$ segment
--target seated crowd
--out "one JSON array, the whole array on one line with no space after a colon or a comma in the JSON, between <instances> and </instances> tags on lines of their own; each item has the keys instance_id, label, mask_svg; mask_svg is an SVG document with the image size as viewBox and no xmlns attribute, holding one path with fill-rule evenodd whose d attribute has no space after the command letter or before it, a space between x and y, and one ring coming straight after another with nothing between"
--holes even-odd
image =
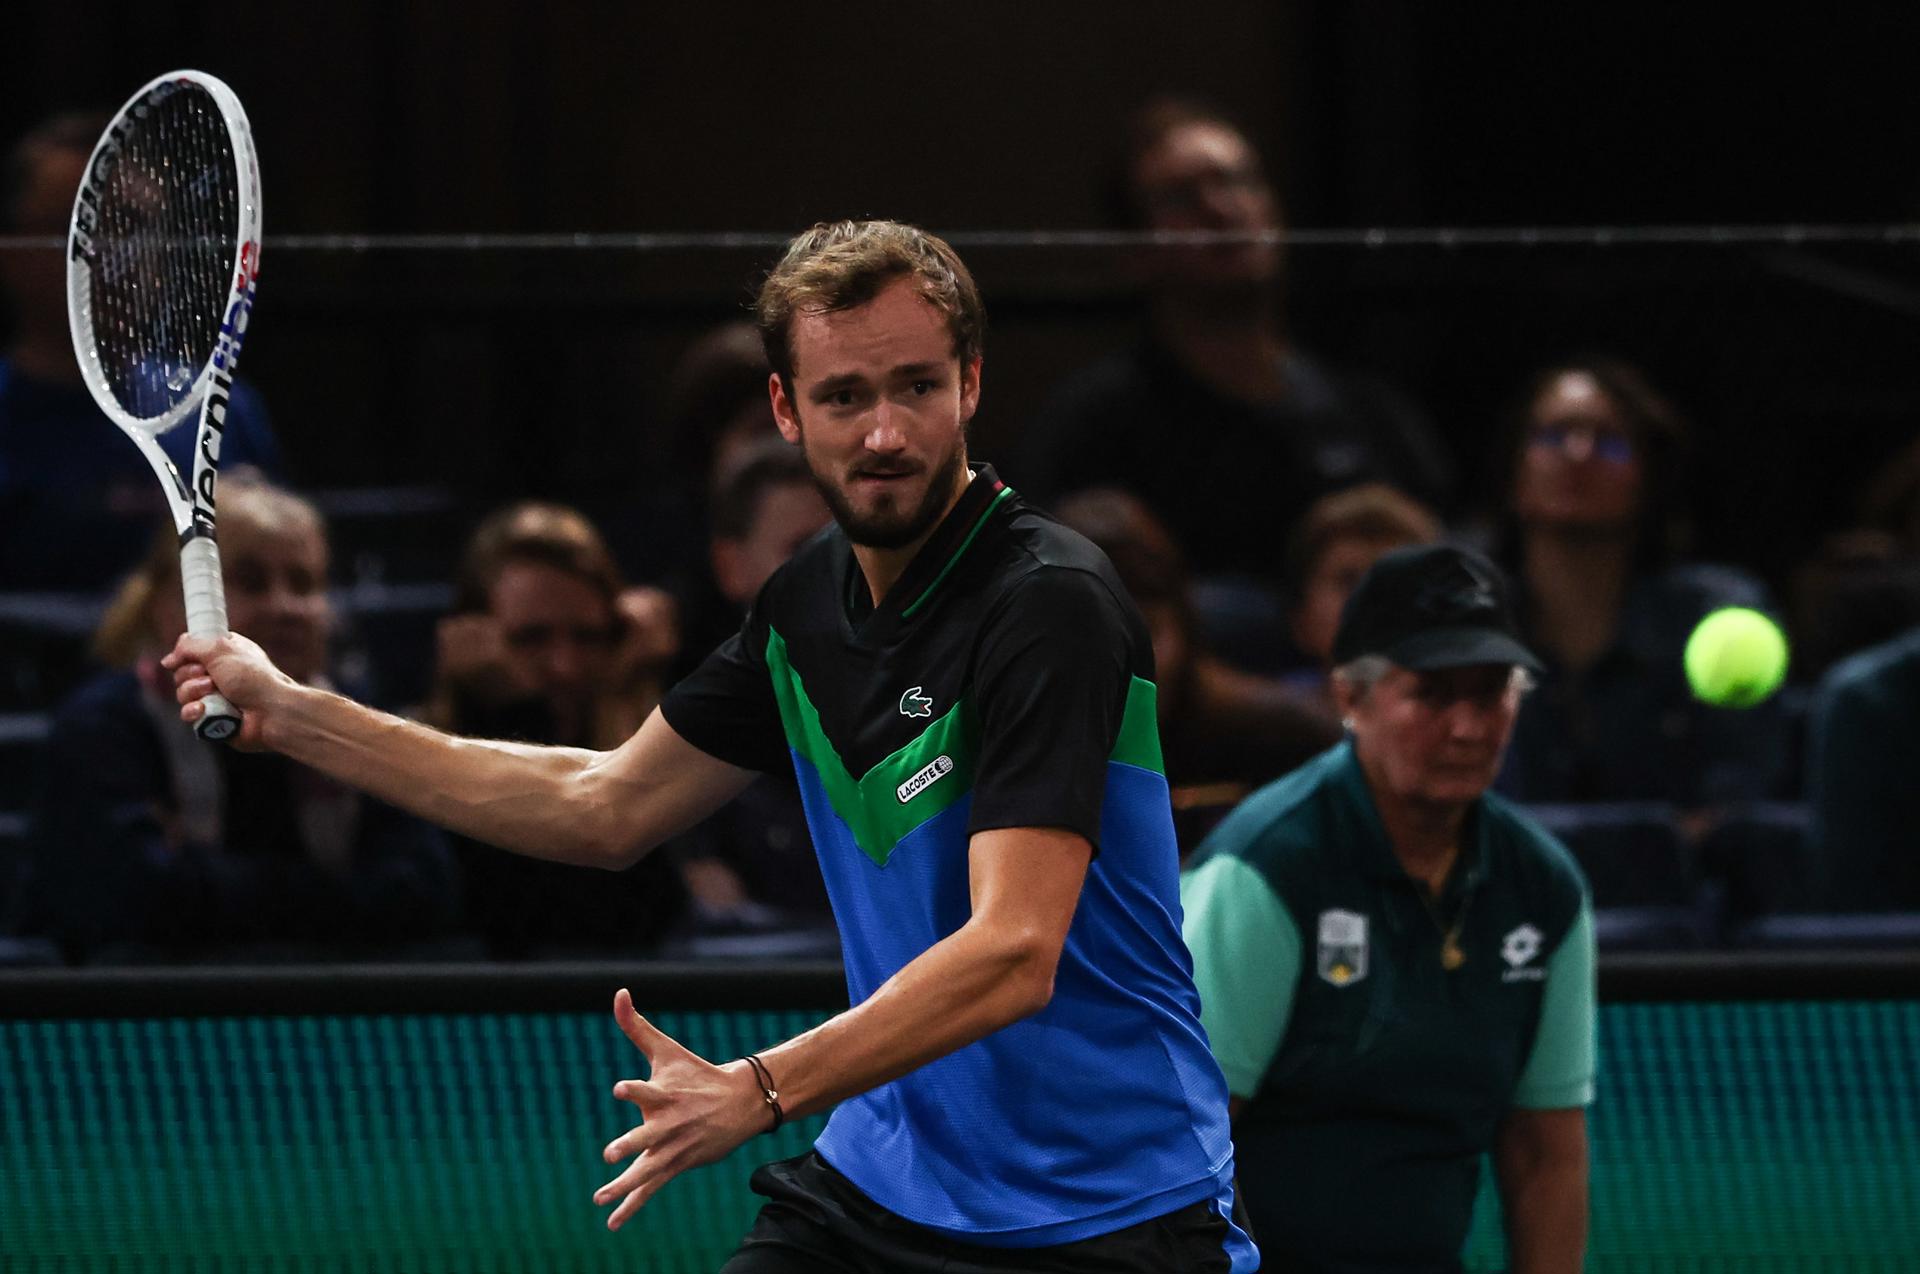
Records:
<instances>
[{"instance_id":1,"label":"seated crowd","mask_svg":"<svg viewBox=\"0 0 1920 1274\"><path fill-rule=\"evenodd\" d=\"M1789 626L1820 653L1781 693L1752 708L1709 707L1690 692L1681 653L1701 618L1729 605L1789 613L1754 573L1691 556L1684 478L1691 433L1679 409L1636 368L1606 357L1551 363L1520 387L1499 437L1495 478L1471 490L1427 415L1382 383L1335 370L1296 345L1281 316L1280 203L1245 136L1219 114L1167 101L1142 112L1128 138L1118 204L1137 228L1249 231L1247 243L1165 249L1151 257L1145 322L1137 345L1065 378L998 472L1108 554L1147 622L1158 667L1160 731L1183 852L1192 851L1244 797L1336 748L1354 729L1333 651L1345 601L1383 554L1445 542L1476 547L1511 577L1517 629L1539 661L1494 786L1565 840L1591 881L1600 946L1763 942L1780 914L1920 912L1920 857L1908 841L1920 788L1920 609L1891 604L1848 626L1832 581L1911 579L1920 571L1920 484L1879 483L1856 531L1823 548ZM0 717L0 935L42 943L19 957L101 963L182 959L452 958L834 951L831 918L792 778L764 777L723 813L616 878L462 843L279 758L204 746L177 722L157 660L183 626L176 547L169 530L122 580L96 629L88 679L10 675ZM830 517L801 456L774 433L752 333L735 324L696 344L676 388L675 471L646 508L594 518L563 504L521 502L485 514L438 583L452 582L422 703L391 705L454 732L602 750L629 736L672 682L733 629L771 573ZM67 340L60 291L2 253L17 320L0 368L0 493L15 533L0 537L0 595L109 588L153 524L151 477L91 408L60 356ZM314 503L282 485L278 446L257 394L239 395L243 467L221 481L221 548L232 627L257 639L289 674L317 685L340 679L326 524ZM71 121L30 137L10 160L0 231L43 234L86 129ZM84 473L125 486L83 498L65 470L30 450L55 416L112 455ZM376 674L403 655L369 639L362 659ZM1836 924L1780 930L1838 942L1860 931ZM74 548L73 571L45 547L50 533Z\"/></svg>"}]
</instances>

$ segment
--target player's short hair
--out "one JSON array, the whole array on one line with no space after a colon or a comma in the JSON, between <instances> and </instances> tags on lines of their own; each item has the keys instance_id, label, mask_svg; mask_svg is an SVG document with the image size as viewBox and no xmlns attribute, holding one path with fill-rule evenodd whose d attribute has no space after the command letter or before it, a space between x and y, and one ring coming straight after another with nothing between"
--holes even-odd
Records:
<instances>
[{"instance_id":1,"label":"player's short hair","mask_svg":"<svg viewBox=\"0 0 1920 1274\"><path fill-rule=\"evenodd\" d=\"M1426 506L1386 483L1370 483L1331 493L1315 501L1300 517L1289 536L1285 561L1285 587L1297 599L1332 546L1346 540L1362 540L1394 547L1437 542L1442 534L1442 523Z\"/></svg>"},{"instance_id":2,"label":"player's short hair","mask_svg":"<svg viewBox=\"0 0 1920 1274\"><path fill-rule=\"evenodd\" d=\"M843 311L869 302L888 284L902 277L913 279L922 296L946 317L955 356L965 365L982 355L986 324L985 309L973 277L952 247L940 238L911 225L885 220L821 222L794 238L759 290L754 312L769 364L791 391L794 370L790 329L795 314Z\"/></svg>"},{"instance_id":3,"label":"player's short hair","mask_svg":"<svg viewBox=\"0 0 1920 1274\"><path fill-rule=\"evenodd\" d=\"M813 480L803 455L798 448L777 437L757 444L737 462L724 470L715 482L711 504L712 535L717 539L742 540L749 535L768 494L777 488L795 485L812 486Z\"/></svg>"},{"instance_id":4,"label":"player's short hair","mask_svg":"<svg viewBox=\"0 0 1920 1274\"><path fill-rule=\"evenodd\" d=\"M455 584L455 611L467 614L485 613L489 608L491 590L508 565L526 563L544 565L587 583L612 607L625 585L620 571L602 536L585 515L565 505L530 501L513 504L490 514L477 528L468 543Z\"/></svg>"},{"instance_id":5,"label":"player's short hair","mask_svg":"<svg viewBox=\"0 0 1920 1274\"><path fill-rule=\"evenodd\" d=\"M11 147L0 166L0 232L16 233L28 229L20 224L20 202L30 183L38 156L50 151L89 155L112 117L110 113L101 111L71 111L49 117L32 128Z\"/></svg>"}]
</instances>

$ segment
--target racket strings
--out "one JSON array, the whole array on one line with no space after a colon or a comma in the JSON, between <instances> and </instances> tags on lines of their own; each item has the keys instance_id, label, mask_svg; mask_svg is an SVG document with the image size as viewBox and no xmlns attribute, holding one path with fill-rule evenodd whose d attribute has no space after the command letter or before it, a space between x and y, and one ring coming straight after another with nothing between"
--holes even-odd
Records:
<instances>
[{"instance_id":1,"label":"racket strings","mask_svg":"<svg viewBox=\"0 0 1920 1274\"><path fill-rule=\"evenodd\" d=\"M90 295L94 336L106 384L125 410L140 420L161 417L189 394L216 349L239 226L239 186L232 144L224 117L212 97L196 85L185 85L155 96L144 115L131 114L98 205Z\"/></svg>"}]
</instances>

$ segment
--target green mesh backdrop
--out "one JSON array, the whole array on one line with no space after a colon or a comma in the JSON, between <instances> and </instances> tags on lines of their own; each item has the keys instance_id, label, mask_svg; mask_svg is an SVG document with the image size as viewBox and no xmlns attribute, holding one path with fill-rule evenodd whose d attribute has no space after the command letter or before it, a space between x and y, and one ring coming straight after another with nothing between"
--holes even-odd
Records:
<instances>
[{"instance_id":1,"label":"green mesh backdrop","mask_svg":"<svg viewBox=\"0 0 1920 1274\"><path fill-rule=\"evenodd\" d=\"M597 1154L632 1112L607 1094L614 1078L636 1073L636 1055L605 1014L0 1021L0 1266L10 1270L340 1269L712 1271L757 1207L745 1184L752 1162L802 1151L820 1124L805 1120L672 1184L620 1234L608 1235L589 1195L609 1175ZM1609 1004L1602 1012L1602 1075L1592 1124L1594 1233L1589 1268L1600 1271L1912 1271L1920 1268L1920 1003ZM708 1057L731 1057L812 1026L826 1013L659 1013L659 1025ZM1476 1269L1498 1268L1497 1210L1484 1196L1468 1262Z\"/></svg>"},{"instance_id":2,"label":"green mesh backdrop","mask_svg":"<svg viewBox=\"0 0 1920 1274\"><path fill-rule=\"evenodd\" d=\"M1589 1127L1592 1150L1592 1230L1588 1267L1592 1271L1686 1271L1690 1274L1768 1274L1787 1271L1920 1272L1920 1002L1759 1002L1732 1004L1612 1004L1601 1009L1599 1081ZM1500 1269L1499 1217L1490 1182L1483 1190L1469 1251L1469 1268Z\"/></svg>"},{"instance_id":3,"label":"green mesh backdrop","mask_svg":"<svg viewBox=\"0 0 1920 1274\"><path fill-rule=\"evenodd\" d=\"M752 1159L801 1154L824 1121L798 1120L730 1160L681 1176L618 1234L608 1233L591 1193L614 1174L598 1154L638 1113L609 1095L614 1080L644 1074L644 1063L607 1014L402 1016L11 1022L0 1029L0 1268L57 1270L384 1269L415 1271L635 1270L708 1274L737 1241L757 1208L745 1182ZM826 1013L662 1013L649 1019L705 1057L732 1058L813 1027Z\"/></svg>"}]
</instances>

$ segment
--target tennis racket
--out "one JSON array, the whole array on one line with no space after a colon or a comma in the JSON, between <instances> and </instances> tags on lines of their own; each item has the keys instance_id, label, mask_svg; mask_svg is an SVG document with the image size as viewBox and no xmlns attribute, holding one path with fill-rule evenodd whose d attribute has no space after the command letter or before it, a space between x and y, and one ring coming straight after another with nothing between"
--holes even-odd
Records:
<instances>
[{"instance_id":1,"label":"tennis racket","mask_svg":"<svg viewBox=\"0 0 1920 1274\"><path fill-rule=\"evenodd\" d=\"M175 71L147 83L114 117L94 149L75 200L67 256L69 319L78 362L91 396L144 454L163 487L178 536L189 632L197 636L221 636L228 631L216 537L215 483L234 370L253 306L260 253L261 196L257 160L248 121L238 98L221 80L196 71ZM240 714L224 697L211 693L195 729L202 739L227 739L240 727ZM198 429L190 479L183 476L156 440L197 413Z\"/></svg>"}]
</instances>

